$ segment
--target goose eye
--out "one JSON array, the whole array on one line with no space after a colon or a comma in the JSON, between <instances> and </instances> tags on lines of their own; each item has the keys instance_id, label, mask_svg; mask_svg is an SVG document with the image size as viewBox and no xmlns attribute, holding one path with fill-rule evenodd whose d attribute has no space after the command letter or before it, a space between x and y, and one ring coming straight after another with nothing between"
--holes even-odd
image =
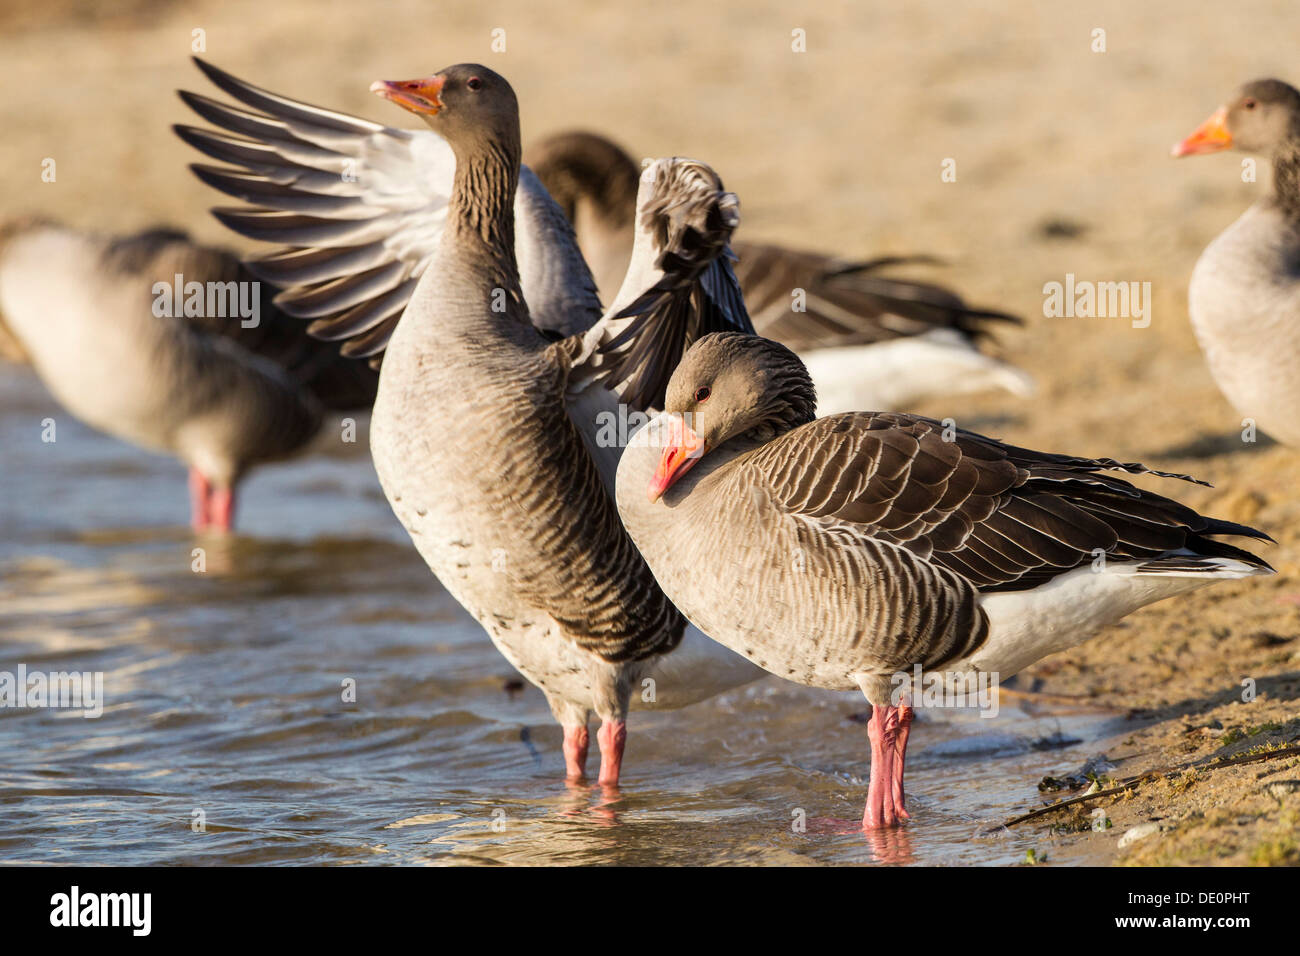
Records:
<instances>
[{"instance_id":1,"label":"goose eye","mask_svg":"<svg viewBox=\"0 0 1300 956\"><path fill-rule=\"evenodd\" d=\"M476 76L470 78L467 82L467 87L472 91L477 91L482 87L482 80Z\"/></svg>"},{"instance_id":2,"label":"goose eye","mask_svg":"<svg viewBox=\"0 0 1300 956\"><path fill-rule=\"evenodd\" d=\"M1250 110L1255 109L1256 105L1256 100L1252 98L1244 101L1243 105L1245 109Z\"/></svg>"},{"instance_id":3,"label":"goose eye","mask_svg":"<svg viewBox=\"0 0 1300 956\"><path fill-rule=\"evenodd\" d=\"M694 395L694 398L697 403L701 403L708 399L711 394L711 390L708 386L704 386L697 389Z\"/></svg>"}]
</instances>

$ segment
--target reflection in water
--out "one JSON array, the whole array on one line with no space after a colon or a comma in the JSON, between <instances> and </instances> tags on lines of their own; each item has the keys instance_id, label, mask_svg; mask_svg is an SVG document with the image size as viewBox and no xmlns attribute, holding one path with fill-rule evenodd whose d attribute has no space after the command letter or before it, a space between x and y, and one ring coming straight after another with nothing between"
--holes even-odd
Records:
<instances>
[{"instance_id":1,"label":"reflection in water","mask_svg":"<svg viewBox=\"0 0 1300 956\"><path fill-rule=\"evenodd\" d=\"M871 831L864 835L872 850L872 862L884 865L904 865L916 862L908 829L903 827Z\"/></svg>"},{"instance_id":2,"label":"reflection in water","mask_svg":"<svg viewBox=\"0 0 1300 956\"><path fill-rule=\"evenodd\" d=\"M436 584L379 496L364 449L263 470L248 483L241 506L242 536L195 539L185 527L185 480L179 465L108 440L61 418L57 445L41 445L29 425L47 402L32 379L0 378L0 426L6 494L0 501L0 667L103 672L106 709L97 721L54 710L0 709L0 862L86 863L765 864L1009 863L1022 858L1033 833L975 840L979 829L1034 802L1039 777L1075 768L1099 748L1085 743L1040 753L1024 743L1062 729L1087 742L1106 730L1102 716L1030 717L1007 704L997 722L962 713L922 714L914 728L908 780L910 826L870 836L859 830L868 773L862 699L767 680L683 712L634 714L621 790L564 784L559 731L537 690L508 690L513 673L476 626ZM815 820L834 817L845 827L818 829ZM798 811L810 821L802 833L791 826ZM980 745L992 733L1004 743Z\"/></svg>"}]
</instances>

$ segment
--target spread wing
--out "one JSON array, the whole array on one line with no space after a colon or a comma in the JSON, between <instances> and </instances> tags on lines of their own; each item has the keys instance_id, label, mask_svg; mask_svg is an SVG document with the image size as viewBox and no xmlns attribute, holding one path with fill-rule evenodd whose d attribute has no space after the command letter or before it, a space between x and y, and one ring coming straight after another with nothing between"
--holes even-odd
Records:
<instances>
[{"instance_id":1,"label":"spread wing","mask_svg":"<svg viewBox=\"0 0 1300 956\"><path fill-rule=\"evenodd\" d=\"M623 401L637 410L662 407L667 383L687 348L703 335L724 331L754 332L732 267L731 236L740 219L737 196L724 190L716 173L704 163L685 159L667 159L652 164L643 176L638 205L636 242L627 278L613 307L583 340L576 378L618 391Z\"/></svg>"},{"instance_id":2,"label":"spread wing","mask_svg":"<svg viewBox=\"0 0 1300 956\"><path fill-rule=\"evenodd\" d=\"M307 331L316 338L342 342L342 355L378 361L419 279L435 255L446 220L455 165L450 146L430 130L401 130L301 102L258 88L196 58L196 63L213 84L243 105L236 106L181 90L181 99L217 130L180 125L174 129L183 140L225 166L195 164L191 168L206 184L249 205L213 209L215 217L239 234L282 247L246 264L252 273L282 289L274 303L287 314L312 321ZM599 318L600 308L593 280L577 248L568 221L530 171L522 171L516 199L517 249L522 289L535 325L559 337L583 332Z\"/></svg>"}]
</instances>

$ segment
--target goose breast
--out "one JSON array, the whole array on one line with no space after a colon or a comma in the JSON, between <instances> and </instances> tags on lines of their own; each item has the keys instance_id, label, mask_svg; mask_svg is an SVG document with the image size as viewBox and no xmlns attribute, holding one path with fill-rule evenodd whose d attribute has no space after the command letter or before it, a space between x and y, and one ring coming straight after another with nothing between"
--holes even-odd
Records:
<instances>
[{"instance_id":1,"label":"goose breast","mask_svg":"<svg viewBox=\"0 0 1300 956\"><path fill-rule=\"evenodd\" d=\"M1253 418L1261 429L1288 445L1300 445L1300 378L1294 371L1300 368L1300 233L1273 207L1261 204L1252 207L1210 244L1198 260L1189 286L1189 312L1194 330L1214 378L1235 409L1244 417Z\"/></svg>"}]
</instances>

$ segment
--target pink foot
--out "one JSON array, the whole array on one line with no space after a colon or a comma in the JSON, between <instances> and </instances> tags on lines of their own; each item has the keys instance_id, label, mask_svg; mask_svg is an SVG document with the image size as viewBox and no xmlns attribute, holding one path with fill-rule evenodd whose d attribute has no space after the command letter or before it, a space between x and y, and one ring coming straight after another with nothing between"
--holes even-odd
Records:
<instances>
[{"instance_id":1,"label":"pink foot","mask_svg":"<svg viewBox=\"0 0 1300 956\"><path fill-rule=\"evenodd\" d=\"M589 745L589 729L585 725L564 725L563 751L566 767L566 778L570 781L575 781L584 777Z\"/></svg>"},{"instance_id":2,"label":"pink foot","mask_svg":"<svg viewBox=\"0 0 1300 956\"><path fill-rule=\"evenodd\" d=\"M211 493L211 486L208 480L197 468L191 467L189 471L189 485L191 504L191 526L196 531L202 531L208 527L210 520L209 502Z\"/></svg>"},{"instance_id":3,"label":"pink foot","mask_svg":"<svg viewBox=\"0 0 1300 956\"><path fill-rule=\"evenodd\" d=\"M903 771L907 732L913 715L910 707L881 706L873 704L873 713L867 728L872 750L870 783L862 825L865 830L896 826L910 817L904 808Z\"/></svg>"},{"instance_id":4,"label":"pink foot","mask_svg":"<svg viewBox=\"0 0 1300 956\"><path fill-rule=\"evenodd\" d=\"M223 532L229 532L233 526L234 510L234 500L233 489L227 487L214 489L211 493L209 500L209 523L211 528Z\"/></svg>"},{"instance_id":5,"label":"pink foot","mask_svg":"<svg viewBox=\"0 0 1300 956\"><path fill-rule=\"evenodd\" d=\"M597 737L601 753L601 764L598 782L601 786L614 787L618 786L621 770L621 765L626 739L626 722L621 720L610 720L602 723Z\"/></svg>"}]
</instances>

